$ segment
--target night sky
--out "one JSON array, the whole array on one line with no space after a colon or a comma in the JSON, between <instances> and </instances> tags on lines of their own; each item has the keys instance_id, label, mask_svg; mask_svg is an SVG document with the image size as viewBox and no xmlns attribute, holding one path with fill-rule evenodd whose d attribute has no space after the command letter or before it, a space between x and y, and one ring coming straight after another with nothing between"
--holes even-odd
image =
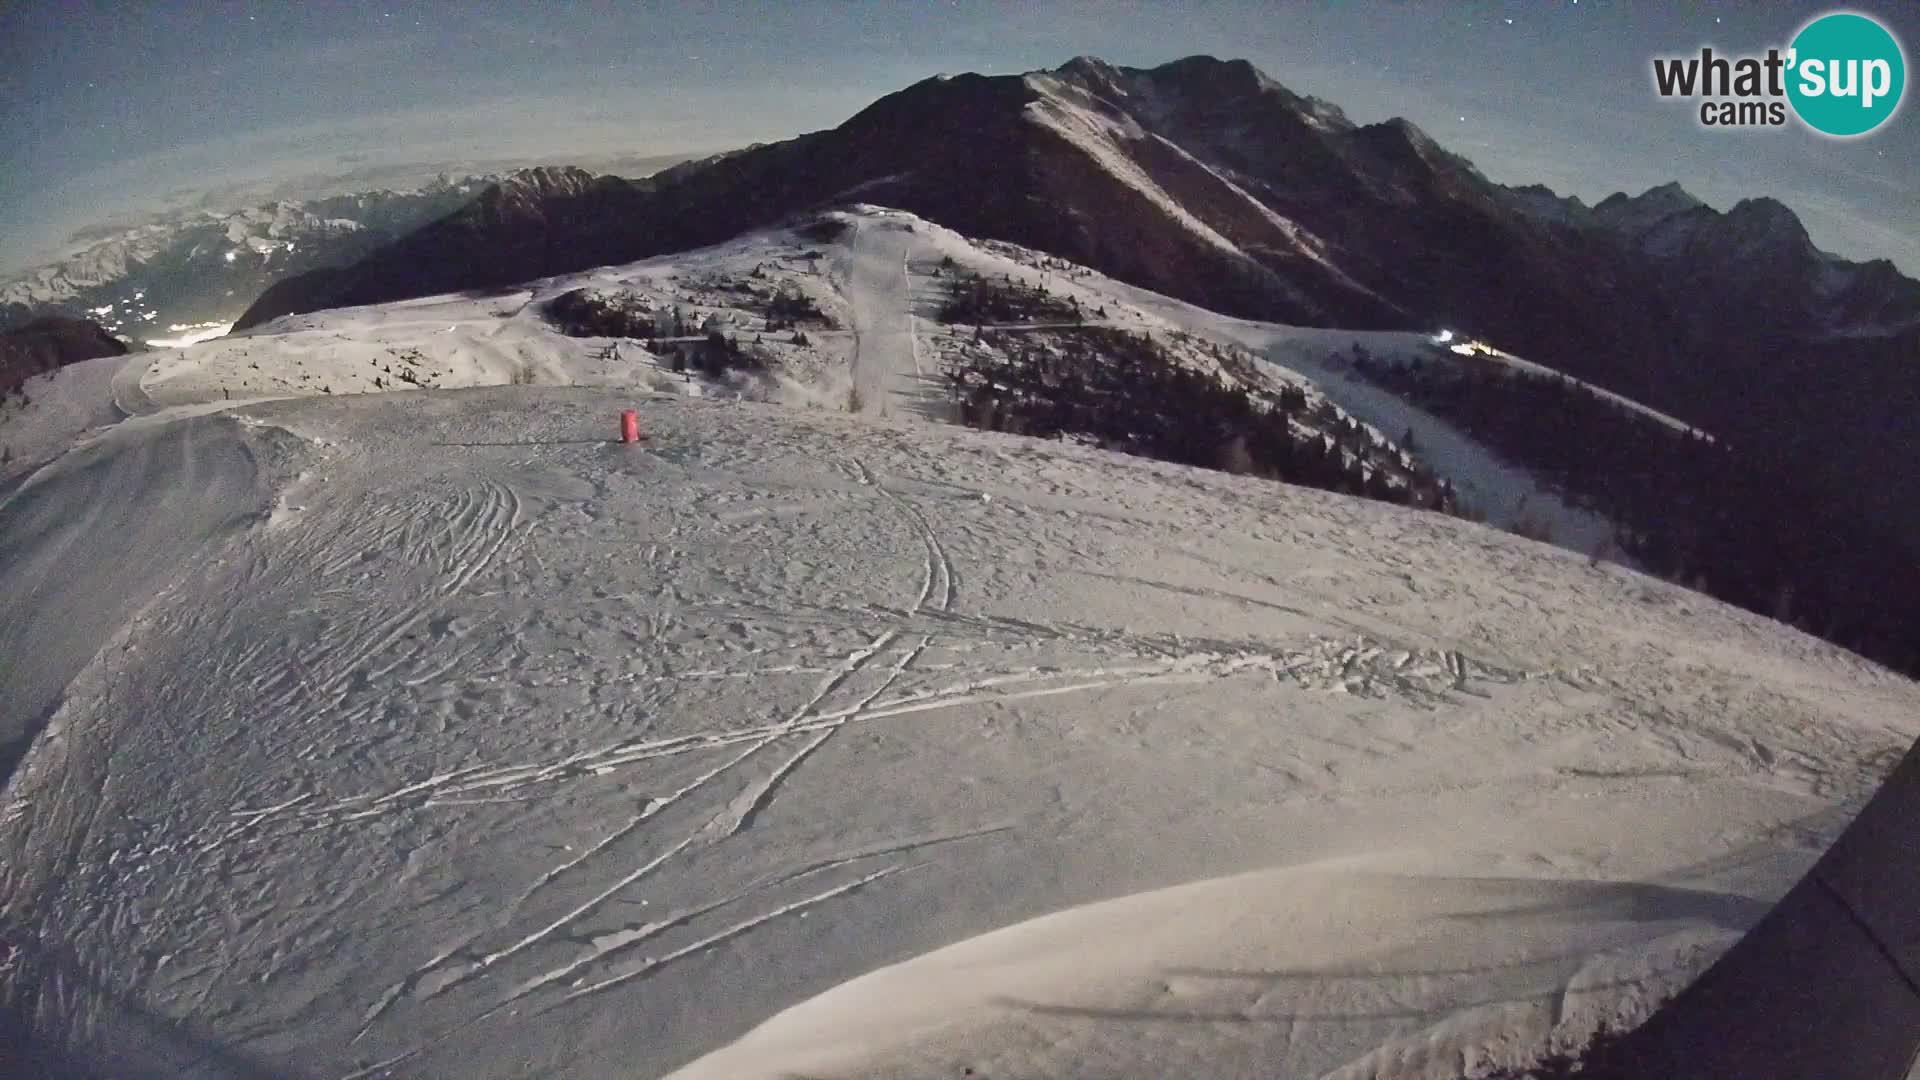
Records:
<instances>
[{"instance_id":1,"label":"night sky","mask_svg":"<svg viewBox=\"0 0 1920 1080\"><path fill-rule=\"evenodd\" d=\"M1674 180L1721 209L1747 195L1772 194L1798 211L1821 246L1853 258L1892 257L1907 274L1920 274L1920 117L1911 103L1875 134L1840 143L1798 127L1737 131L1701 130L1691 105L1655 97L1648 68L1652 55L1782 46L1823 4L1744 3L1667 5L1574 0L1487 3L1274 5L1237 2L1162 4L791 3L745 4L164 3L0 2L0 131L8 157L0 186L0 266L44 252L76 228L184 193L417 162L484 162L712 151L836 125L879 96L937 72L1010 73L1057 65L1080 53L1141 67L1196 53L1251 60L1287 87L1333 101L1361 123L1403 114L1503 183L1539 182L1589 200ZM1872 0L1847 6L1880 18L1916 54L1920 4Z\"/></svg>"}]
</instances>

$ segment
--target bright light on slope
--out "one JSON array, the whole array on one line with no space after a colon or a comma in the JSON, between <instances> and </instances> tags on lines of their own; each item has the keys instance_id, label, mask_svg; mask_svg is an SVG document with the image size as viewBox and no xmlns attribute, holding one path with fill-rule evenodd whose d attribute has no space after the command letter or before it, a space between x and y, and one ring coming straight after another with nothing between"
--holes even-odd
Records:
<instances>
[{"instance_id":1,"label":"bright light on slope","mask_svg":"<svg viewBox=\"0 0 1920 1080\"><path fill-rule=\"evenodd\" d=\"M182 348L224 336L232 330L233 323L204 323L202 324L174 324L168 328L175 331L186 330L187 332L171 338L146 338L146 344L155 348Z\"/></svg>"},{"instance_id":2,"label":"bright light on slope","mask_svg":"<svg viewBox=\"0 0 1920 1080\"><path fill-rule=\"evenodd\" d=\"M1449 329L1442 329L1435 334L1431 340L1433 344L1446 344L1452 341L1454 337L1454 332Z\"/></svg>"}]
</instances>

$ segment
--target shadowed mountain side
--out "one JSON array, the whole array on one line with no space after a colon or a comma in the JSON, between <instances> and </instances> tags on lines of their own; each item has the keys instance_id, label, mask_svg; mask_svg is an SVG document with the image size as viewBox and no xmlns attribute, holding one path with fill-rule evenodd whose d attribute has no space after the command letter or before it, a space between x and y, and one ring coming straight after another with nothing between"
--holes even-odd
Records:
<instances>
[{"instance_id":1,"label":"shadowed mountain side","mask_svg":"<svg viewBox=\"0 0 1920 1080\"><path fill-rule=\"evenodd\" d=\"M53 371L87 359L126 354L127 346L90 321L60 317L46 317L0 333L0 395L11 394L33 376Z\"/></svg>"}]
</instances>

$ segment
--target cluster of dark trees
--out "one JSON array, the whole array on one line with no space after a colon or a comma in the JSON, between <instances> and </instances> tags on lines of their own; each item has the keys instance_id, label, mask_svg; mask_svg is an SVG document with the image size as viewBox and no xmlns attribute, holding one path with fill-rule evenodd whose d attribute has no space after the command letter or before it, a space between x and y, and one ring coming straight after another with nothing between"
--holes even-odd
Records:
<instances>
[{"instance_id":1,"label":"cluster of dark trees","mask_svg":"<svg viewBox=\"0 0 1920 1080\"><path fill-rule=\"evenodd\" d=\"M1452 486L1421 466L1403 463L1399 452L1324 403L1316 408L1297 386L1267 396L1173 361L1164 345L1147 335L1102 326L1052 331L1044 342L1030 334L986 332L982 349L970 350L947 370L949 390L961 419L970 426L1046 438L1078 435L1108 448L1167 461L1258 476L1401 504L1450 511L1456 507ZM1318 432L1302 426L1309 419Z\"/></svg>"},{"instance_id":2,"label":"cluster of dark trees","mask_svg":"<svg viewBox=\"0 0 1920 1080\"><path fill-rule=\"evenodd\" d=\"M730 372L764 372L768 365L760 350L741 346L735 338L717 329L708 331L704 338L696 342L673 342L661 343L655 347L667 356L671 370L678 372L695 372L711 378L719 378Z\"/></svg>"},{"instance_id":3,"label":"cluster of dark trees","mask_svg":"<svg viewBox=\"0 0 1920 1080\"><path fill-rule=\"evenodd\" d=\"M396 372L391 364L380 364L380 370L397 380L418 387L427 387L429 384L420 378L416 368L426 357L415 347L396 352L388 350L403 366ZM374 381L377 389L387 388L381 378L376 376ZM257 369L259 364L255 363L251 367Z\"/></svg>"},{"instance_id":4,"label":"cluster of dark trees","mask_svg":"<svg viewBox=\"0 0 1920 1080\"><path fill-rule=\"evenodd\" d=\"M1013 280L1010 275L995 279L969 274L953 274L947 281L948 295L938 314L939 321L949 324L995 325L1041 323L1079 323L1084 317L1077 298L1054 296L1042 286L1032 286Z\"/></svg>"},{"instance_id":5,"label":"cluster of dark trees","mask_svg":"<svg viewBox=\"0 0 1920 1080\"><path fill-rule=\"evenodd\" d=\"M656 330L653 313L643 301L631 294L607 296L583 288L570 291L550 300L545 309L547 319L568 336L649 339L655 336Z\"/></svg>"},{"instance_id":6,"label":"cluster of dark trees","mask_svg":"<svg viewBox=\"0 0 1920 1080\"><path fill-rule=\"evenodd\" d=\"M619 338L649 340L661 337L691 337L703 333L701 327L683 319L677 307L663 319L643 298L629 291L610 295L583 288L567 292L548 301L544 310L550 323L568 336ZM754 298L766 300L766 330L771 331L791 329L803 324L833 327L833 320L812 297L790 284L768 294L753 292Z\"/></svg>"},{"instance_id":7,"label":"cluster of dark trees","mask_svg":"<svg viewBox=\"0 0 1920 1080\"><path fill-rule=\"evenodd\" d=\"M647 348L667 360L672 371L699 373L715 379L733 371L763 372L769 365L760 349L741 345L736 337L718 328L710 329L696 340L663 340L693 337L700 331L681 324L677 313L668 327L656 327L654 312L633 293L608 296L581 289L567 292L549 301L545 311L550 321L570 336L640 339L649 343ZM816 317L825 318L811 300L796 291L797 302L784 292L774 296L775 307L791 311L811 310Z\"/></svg>"},{"instance_id":8,"label":"cluster of dark trees","mask_svg":"<svg viewBox=\"0 0 1920 1080\"><path fill-rule=\"evenodd\" d=\"M834 322L818 305L814 299L796 287L788 285L776 291L769 302L767 309L767 327L769 331L793 328L803 323L832 326Z\"/></svg>"},{"instance_id":9,"label":"cluster of dark trees","mask_svg":"<svg viewBox=\"0 0 1920 1080\"><path fill-rule=\"evenodd\" d=\"M1357 353L1352 366L1361 376L1452 422L1504 457L1620 524L1621 547L1652 571L1757 613L1773 617L1910 674L1920 673L1920 563L1911 544L1870 511L1871 477L1848 487L1825 481L1816 465L1767 446L1739 447L1669 425L1619 404L1563 376L1518 372L1495 364L1444 359L1398 364Z\"/></svg>"},{"instance_id":10,"label":"cluster of dark trees","mask_svg":"<svg viewBox=\"0 0 1920 1080\"><path fill-rule=\"evenodd\" d=\"M846 233L851 226L846 220L822 216L795 229L797 235L817 243L833 243ZM816 257L821 253L814 252L810 254Z\"/></svg>"}]
</instances>

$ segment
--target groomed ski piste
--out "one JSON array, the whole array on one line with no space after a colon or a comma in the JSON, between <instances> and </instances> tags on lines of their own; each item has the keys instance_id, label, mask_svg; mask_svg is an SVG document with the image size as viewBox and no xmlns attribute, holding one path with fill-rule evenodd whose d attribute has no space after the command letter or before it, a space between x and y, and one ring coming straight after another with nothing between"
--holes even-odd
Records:
<instances>
[{"instance_id":1,"label":"groomed ski piste","mask_svg":"<svg viewBox=\"0 0 1920 1080\"><path fill-rule=\"evenodd\" d=\"M0 998L24 1050L77 1075L396 1077L1462 1077L1580 1044L1600 1025L1632 1023L1710 964L1808 868L1920 731L1915 685L1806 635L1619 566L1437 514L937 422L927 268L948 255L988 272L1042 274L1044 265L892 212L863 209L832 243L780 234L489 296L439 298L286 319L250 335L68 369L0 424L0 437L43 447L0 497L0 709L19 754L0 811ZM686 380L607 342L561 337L537 315L542 299L574 287L706 289L701 274L777 263L842 321L761 390ZM1075 271L1056 281L1159 333L1182 309ZM426 388L370 392L401 352ZM1401 418L1369 415L1334 379L1321 391L1385 431ZM613 442L621 408L639 410L645 442ZM1306 338L1268 326L1270 357ZM1486 484L1527 482L1484 458Z\"/></svg>"}]
</instances>

